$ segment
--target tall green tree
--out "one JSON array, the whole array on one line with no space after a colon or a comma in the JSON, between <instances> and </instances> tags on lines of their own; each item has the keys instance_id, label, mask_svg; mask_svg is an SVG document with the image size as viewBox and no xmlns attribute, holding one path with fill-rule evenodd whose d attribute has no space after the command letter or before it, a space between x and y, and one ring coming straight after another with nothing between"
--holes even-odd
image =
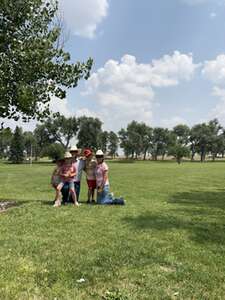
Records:
<instances>
[{"instance_id":1,"label":"tall green tree","mask_svg":"<svg viewBox=\"0 0 225 300\"><path fill-rule=\"evenodd\" d=\"M41 124L37 125L34 131L34 137L36 141L35 158L37 161L38 157L41 157L43 153L43 152L45 149L47 147L52 143L56 141L50 138L49 133L45 125L43 124Z\"/></svg>"},{"instance_id":2,"label":"tall green tree","mask_svg":"<svg viewBox=\"0 0 225 300\"><path fill-rule=\"evenodd\" d=\"M77 137L78 141L77 147L81 148L90 148L94 150L97 150L100 146L100 136L102 132L102 122L97 118L83 116L78 119L78 124L79 128Z\"/></svg>"},{"instance_id":3,"label":"tall green tree","mask_svg":"<svg viewBox=\"0 0 225 300\"><path fill-rule=\"evenodd\" d=\"M217 119L212 119L214 120L209 121L208 126L210 131L209 150L212 156L213 161L221 151L224 146L224 143L222 131L222 127Z\"/></svg>"},{"instance_id":4,"label":"tall green tree","mask_svg":"<svg viewBox=\"0 0 225 300\"><path fill-rule=\"evenodd\" d=\"M21 128L17 126L15 129L13 137L11 141L10 150L10 161L14 163L22 163L24 159L24 149L25 149L23 133L22 128Z\"/></svg>"},{"instance_id":5,"label":"tall green tree","mask_svg":"<svg viewBox=\"0 0 225 300\"><path fill-rule=\"evenodd\" d=\"M120 144L120 146L123 150L126 157L127 158L131 155L135 154L134 153L132 144L130 140L129 141L129 136L127 130L126 131L123 127L118 133Z\"/></svg>"},{"instance_id":6,"label":"tall green tree","mask_svg":"<svg viewBox=\"0 0 225 300\"><path fill-rule=\"evenodd\" d=\"M171 138L169 130L164 128L157 127L153 129L152 142L150 150L153 160L157 160L159 155L162 155L163 158L168 150L168 146Z\"/></svg>"},{"instance_id":7,"label":"tall green tree","mask_svg":"<svg viewBox=\"0 0 225 300\"><path fill-rule=\"evenodd\" d=\"M49 156L48 157L53 160L57 160L61 158L63 158L63 157L65 150L63 146L61 144L57 143L53 143L46 147L45 148L43 152L44 157L45 156Z\"/></svg>"},{"instance_id":8,"label":"tall green tree","mask_svg":"<svg viewBox=\"0 0 225 300\"><path fill-rule=\"evenodd\" d=\"M78 129L78 122L76 118L77 117L73 117L65 118L67 117L60 115L58 115L53 118L48 118L44 123L45 129L48 136L49 140L60 143L65 149L67 149L72 139L76 136Z\"/></svg>"},{"instance_id":9,"label":"tall green tree","mask_svg":"<svg viewBox=\"0 0 225 300\"><path fill-rule=\"evenodd\" d=\"M1 128L0 131L0 158L7 157L9 153L9 149L12 137L13 137L13 133L9 127L5 128Z\"/></svg>"},{"instance_id":10,"label":"tall green tree","mask_svg":"<svg viewBox=\"0 0 225 300\"><path fill-rule=\"evenodd\" d=\"M108 147L109 155L113 157L114 159L117 153L118 149L118 147L119 139L116 133L112 131L110 131L108 137L109 144Z\"/></svg>"},{"instance_id":11,"label":"tall green tree","mask_svg":"<svg viewBox=\"0 0 225 300\"><path fill-rule=\"evenodd\" d=\"M192 153L192 158L193 156L193 151L199 153L201 162L204 162L207 154L210 152L214 155L214 159L215 157L217 152L217 148L216 144L221 127L218 121L217 119L213 120L208 123L204 123L198 124L192 127L190 134L190 138Z\"/></svg>"},{"instance_id":12,"label":"tall green tree","mask_svg":"<svg viewBox=\"0 0 225 300\"><path fill-rule=\"evenodd\" d=\"M66 98L66 89L77 86L79 80L83 78L88 79L93 60L89 59L84 63L70 63L70 57L69 53L64 51L63 46L58 42L61 30L60 26L56 24L55 18L58 8L58 1L50 0L45 1L41 0L1 0L0 3L0 117L17 119L22 115L23 119L38 118L49 117L49 102L52 96L62 99Z\"/></svg>"},{"instance_id":13,"label":"tall green tree","mask_svg":"<svg viewBox=\"0 0 225 300\"><path fill-rule=\"evenodd\" d=\"M27 156L30 157L36 156L37 146L37 141L36 141L34 133L30 131L27 131L23 133L24 141L24 145L26 153Z\"/></svg>"},{"instance_id":14,"label":"tall green tree","mask_svg":"<svg viewBox=\"0 0 225 300\"><path fill-rule=\"evenodd\" d=\"M170 147L168 151L168 155L171 155L175 157L177 162L179 163L177 164L180 164L184 156L185 157L189 157L190 153L190 149L186 146L181 144L182 143L176 142L176 144Z\"/></svg>"},{"instance_id":15,"label":"tall green tree","mask_svg":"<svg viewBox=\"0 0 225 300\"><path fill-rule=\"evenodd\" d=\"M99 148L101 148L104 153L107 153L108 149L109 133L106 131L104 131L100 133L99 138Z\"/></svg>"},{"instance_id":16,"label":"tall green tree","mask_svg":"<svg viewBox=\"0 0 225 300\"><path fill-rule=\"evenodd\" d=\"M177 138L177 142L178 142L182 145L187 145L189 143L190 129L187 125L182 124L178 124L180 125L175 126L172 131L176 136Z\"/></svg>"}]
</instances>

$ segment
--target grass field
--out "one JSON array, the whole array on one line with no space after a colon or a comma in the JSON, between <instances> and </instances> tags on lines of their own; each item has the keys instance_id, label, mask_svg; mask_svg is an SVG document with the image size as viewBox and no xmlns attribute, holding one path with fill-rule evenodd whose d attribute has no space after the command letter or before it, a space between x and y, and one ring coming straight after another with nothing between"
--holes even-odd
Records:
<instances>
[{"instance_id":1,"label":"grass field","mask_svg":"<svg viewBox=\"0 0 225 300\"><path fill-rule=\"evenodd\" d=\"M51 206L54 193L49 185L49 176L53 168L51 164L21 165L0 164L0 201L9 200L16 200L20 205L0 214L0 299L107 299L123 300L128 299L225 299L225 163L185 163L181 165L172 162L156 163L151 162L121 163L111 162L110 167L111 190L118 196L123 195L127 201L126 207L110 207L92 206L84 204L80 207L66 206L58 209ZM86 185L84 181L80 200L86 200ZM83 277L85 282L77 282Z\"/></svg>"}]
</instances>

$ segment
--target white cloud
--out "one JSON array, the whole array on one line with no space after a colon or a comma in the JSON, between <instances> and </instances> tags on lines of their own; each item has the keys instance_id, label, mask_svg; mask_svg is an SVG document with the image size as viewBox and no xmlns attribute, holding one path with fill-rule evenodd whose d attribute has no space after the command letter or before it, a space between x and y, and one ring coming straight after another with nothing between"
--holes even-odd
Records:
<instances>
[{"instance_id":1,"label":"white cloud","mask_svg":"<svg viewBox=\"0 0 225 300\"><path fill-rule=\"evenodd\" d=\"M52 97L51 101L50 102L50 110L54 113L59 112L63 115L67 117L68 117L74 114L73 113L69 107L67 99L64 99L62 100L55 97ZM4 127L9 127L13 129L14 130L16 126L22 127L24 131L33 131L38 123L37 120L32 120L28 122L23 122L22 119L17 120L19 121L15 121L12 119L4 119L0 118L0 125L3 121L4 125Z\"/></svg>"},{"instance_id":2,"label":"white cloud","mask_svg":"<svg viewBox=\"0 0 225 300\"><path fill-rule=\"evenodd\" d=\"M120 62L113 60L107 61L104 66L91 76L87 83L87 87L85 94L97 102L98 108L98 113L105 123L106 128L114 128L118 129L134 119L134 120L148 123L152 123L152 113L155 93L154 88L166 87L178 85L183 80L187 81L191 79L198 65L193 63L193 59L191 54L186 55L175 51L173 55L165 55L160 59L154 60L149 64L139 64L134 56L126 55L122 57Z\"/></svg>"},{"instance_id":3,"label":"white cloud","mask_svg":"<svg viewBox=\"0 0 225 300\"><path fill-rule=\"evenodd\" d=\"M98 114L96 112L92 111L87 108L79 108L78 110L77 108L75 115L76 113L76 117L86 116L87 117L99 118Z\"/></svg>"},{"instance_id":4,"label":"white cloud","mask_svg":"<svg viewBox=\"0 0 225 300\"><path fill-rule=\"evenodd\" d=\"M210 14L210 18L213 19L214 19L218 16L217 15L215 12L211 12Z\"/></svg>"},{"instance_id":5,"label":"white cloud","mask_svg":"<svg viewBox=\"0 0 225 300\"><path fill-rule=\"evenodd\" d=\"M212 95L216 97L219 97L220 100L212 111L210 117L213 118L217 118L224 126L225 124L225 88L216 87L216 85L213 89L213 91Z\"/></svg>"},{"instance_id":6,"label":"white cloud","mask_svg":"<svg viewBox=\"0 0 225 300\"><path fill-rule=\"evenodd\" d=\"M219 84L225 84L225 54L220 54L222 55L218 55L215 60L207 61L205 62L204 67L202 71L202 74L208 79L214 83Z\"/></svg>"},{"instance_id":7,"label":"white cloud","mask_svg":"<svg viewBox=\"0 0 225 300\"><path fill-rule=\"evenodd\" d=\"M211 5L220 6L225 4L225 1L223 0L180 0L180 2L181 2L188 5L193 6L204 5L205 3L205 5L209 4Z\"/></svg>"},{"instance_id":8,"label":"white cloud","mask_svg":"<svg viewBox=\"0 0 225 300\"><path fill-rule=\"evenodd\" d=\"M65 22L72 33L83 37L92 38L95 36L96 31L97 27L107 15L108 11L108 0L59 0L60 9L64 17Z\"/></svg>"},{"instance_id":9,"label":"white cloud","mask_svg":"<svg viewBox=\"0 0 225 300\"><path fill-rule=\"evenodd\" d=\"M54 97L53 96L50 102L50 109L53 113L60 112L60 114L65 116L66 117L70 117L73 113L70 108L68 104L68 100L66 99L61 99Z\"/></svg>"},{"instance_id":10,"label":"white cloud","mask_svg":"<svg viewBox=\"0 0 225 300\"><path fill-rule=\"evenodd\" d=\"M184 3L190 5L197 5L207 3L211 1L212 0L180 0Z\"/></svg>"},{"instance_id":11,"label":"white cloud","mask_svg":"<svg viewBox=\"0 0 225 300\"><path fill-rule=\"evenodd\" d=\"M23 129L23 131L33 131L35 129L37 122L36 120L32 120L29 122L24 122L21 120L15 121L12 119L4 119L0 118L0 124L3 123L4 123L4 128L9 127L13 130L17 127L15 126L22 127Z\"/></svg>"},{"instance_id":12,"label":"white cloud","mask_svg":"<svg viewBox=\"0 0 225 300\"><path fill-rule=\"evenodd\" d=\"M165 127L171 129L177 125L180 124L187 124L187 122L184 118L177 116L176 116L166 119L161 120L160 126Z\"/></svg>"}]
</instances>

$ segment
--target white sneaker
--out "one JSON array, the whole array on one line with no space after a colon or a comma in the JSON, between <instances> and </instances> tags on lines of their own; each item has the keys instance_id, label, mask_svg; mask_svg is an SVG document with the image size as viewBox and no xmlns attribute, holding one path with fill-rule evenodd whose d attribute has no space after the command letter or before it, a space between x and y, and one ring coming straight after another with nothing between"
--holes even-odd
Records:
<instances>
[{"instance_id":1,"label":"white sneaker","mask_svg":"<svg viewBox=\"0 0 225 300\"><path fill-rule=\"evenodd\" d=\"M57 207L61 206L61 202L60 201L56 201L53 206L56 207Z\"/></svg>"}]
</instances>

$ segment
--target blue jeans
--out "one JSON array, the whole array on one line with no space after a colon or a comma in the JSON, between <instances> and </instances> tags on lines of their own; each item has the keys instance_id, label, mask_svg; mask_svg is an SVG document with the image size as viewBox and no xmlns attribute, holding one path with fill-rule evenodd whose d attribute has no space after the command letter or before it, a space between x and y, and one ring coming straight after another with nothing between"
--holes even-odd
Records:
<instances>
[{"instance_id":1,"label":"blue jeans","mask_svg":"<svg viewBox=\"0 0 225 300\"><path fill-rule=\"evenodd\" d=\"M80 182L74 182L75 189L77 198L77 201L79 201L80 189Z\"/></svg>"},{"instance_id":2,"label":"blue jeans","mask_svg":"<svg viewBox=\"0 0 225 300\"><path fill-rule=\"evenodd\" d=\"M73 201L71 195L69 195L69 183L65 183L63 187L61 192L62 192L63 199L63 203L65 203L69 202L73 203ZM80 189L80 182L74 182L73 184L74 186L77 198L77 201L79 201Z\"/></svg>"},{"instance_id":3,"label":"blue jeans","mask_svg":"<svg viewBox=\"0 0 225 300\"><path fill-rule=\"evenodd\" d=\"M125 202L123 198L113 198L109 191L109 185L105 185L102 192L98 193L97 194L97 204L106 205L125 205Z\"/></svg>"}]
</instances>

